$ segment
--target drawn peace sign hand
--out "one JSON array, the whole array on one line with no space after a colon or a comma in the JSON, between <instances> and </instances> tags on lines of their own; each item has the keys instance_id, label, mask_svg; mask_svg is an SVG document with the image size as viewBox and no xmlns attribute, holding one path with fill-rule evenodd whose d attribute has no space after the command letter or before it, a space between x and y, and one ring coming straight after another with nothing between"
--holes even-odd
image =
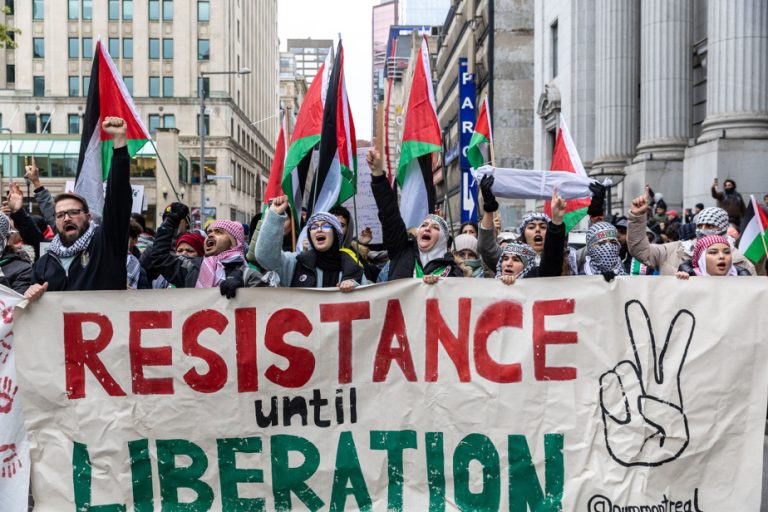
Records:
<instances>
[{"instance_id":1,"label":"drawn peace sign hand","mask_svg":"<svg viewBox=\"0 0 768 512\"><path fill-rule=\"evenodd\" d=\"M606 444L611 457L622 466L658 466L677 459L690 442L687 418L684 412L680 378L695 327L695 318L688 310L679 310L672 320L663 345L658 352L650 318L644 306L639 301L633 300L626 303L625 310L629 339L633 349L634 361L624 360L600 377L600 399Z\"/></svg>"}]
</instances>

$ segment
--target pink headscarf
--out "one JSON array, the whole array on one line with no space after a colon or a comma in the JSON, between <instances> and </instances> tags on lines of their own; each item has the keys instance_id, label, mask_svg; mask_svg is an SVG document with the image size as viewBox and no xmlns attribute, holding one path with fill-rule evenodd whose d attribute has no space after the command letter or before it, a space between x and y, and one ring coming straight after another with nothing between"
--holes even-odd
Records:
<instances>
[{"instance_id":1,"label":"pink headscarf","mask_svg":"<svg viewBox=\"0 0 768 512\"><path fill-rule=\"evenodd\" d=\"M244 233L242 224L233 221L225 220L219 220L210 224L208 230L220 229L226 232L234 239L235 243L233 247L214 256L205 257L202 263L195 288L212 288L218 286L226 277L224 268L224 264L240 260L244 263L243 247L244 243Z\"/></svg>"},{"instance_id":2,"label":"pink headscarf","mask_svg":"<svg viewBox=\"0 0 768 512\"><path fill-rule=\"evenodd\" d=\"M707 276L709 275L706 269L706 252L709 247L715 244L724 244L730 246L729 242L724 236L718 235L709 235L701 238L696 241L692 257L692 262L695 273L699 276ZM737 275L737 272L732 263L730 268L728 271L727 275Z\"/></svg>"}]
</instances>

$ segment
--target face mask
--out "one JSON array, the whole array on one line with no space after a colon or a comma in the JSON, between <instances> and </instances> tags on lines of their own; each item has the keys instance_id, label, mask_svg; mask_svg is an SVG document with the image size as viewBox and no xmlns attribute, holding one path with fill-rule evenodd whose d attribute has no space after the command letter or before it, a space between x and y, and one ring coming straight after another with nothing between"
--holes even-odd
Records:
<instances>
[{"instance_id":1,"label":"face mask","mask_svg":"<svg viewBox=\"0 0 768 512\"><path fill-rule=\"evenodd\" d=\"M478 269L481 265L481 260L479 259L468 259L463 261L463 263L474 270Z\"/></svg>"},{"instance_id":2,"label":"face mask","mask_svg":"<svg viewBox=\"0 0 768 512\"><path fill-rule=\"evenodd\" d=\"M696 231L696 238L699 239L708 236L716 235L720 234L720 231L716 229L701 229L697 228Z\"/></svg>"}]
</instances>

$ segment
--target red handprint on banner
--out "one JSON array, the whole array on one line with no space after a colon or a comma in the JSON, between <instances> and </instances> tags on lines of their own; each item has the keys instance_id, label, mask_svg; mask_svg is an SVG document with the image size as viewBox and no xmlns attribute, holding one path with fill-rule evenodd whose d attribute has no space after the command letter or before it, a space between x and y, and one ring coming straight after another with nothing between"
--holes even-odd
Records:
<instances>
[{"instance_id":1,"label":"red handprint on banner","mask_svg":"<svg viewBox=\"0 0 768 512\"><path fill-rule=\"evenodd\" d=\"M6 376L0 382L0 414L7 414L12 408L15 396L18 391L18 386L14 386L14 383L12 379Z\"/></svg>"},{"instance_id":2,"label":"red handprint on banner","mask_svg":"<svg viewBox=\"0 0 768 512\"><path fill-rule=\"evenodd\" d=\"M0 300L0 317L2 317L2 322L5 324L12 324L13 320L13 314L14 308L11 306L6 306L4 301Z\"/></svg>"},{"instance_id":3,"label":"red handprint on banner","mask_svg":"<svg viewBox=\"0 0 768 512\"><path fill-rule=\"evenodd\" d=\"M9 356L12 347L10 343L14 334L11 330L7 335L0 340L0 364L5 364Z\"/></svg>"},{"instance_id":4,"label":"red handprint on banner","mask_svg":"<svg viewBox=\"0 0 768 512\"><path fill-rule=\"evenodd\" d=\"M16 451L16 444L7 444L5 445L0 445L0 478L11 478L15 476L18 469L22 468L22 463Z\"/></svg>"}]
</instances>

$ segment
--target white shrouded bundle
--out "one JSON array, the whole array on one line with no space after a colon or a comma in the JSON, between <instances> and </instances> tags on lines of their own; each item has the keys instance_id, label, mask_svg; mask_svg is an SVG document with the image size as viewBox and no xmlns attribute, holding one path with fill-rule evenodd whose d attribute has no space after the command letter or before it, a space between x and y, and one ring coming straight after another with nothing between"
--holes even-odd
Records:
<instances>
[{"instance_id":1,"label":"white shrouded bundle","mask_svg":"<svg viewBox=\"0 0 768 512\"><path fill-rule=\"evenodd\" d=\"M558 195L567 200L591 197L592 193L588 186L596 180L570 172L499 168L486 165L473 171L474 178L479 181L484 175L491 175L495 178L492 190L496 197L514 199L551 199L553 187L557 187Z\"/></svg>"}]
</instances>

